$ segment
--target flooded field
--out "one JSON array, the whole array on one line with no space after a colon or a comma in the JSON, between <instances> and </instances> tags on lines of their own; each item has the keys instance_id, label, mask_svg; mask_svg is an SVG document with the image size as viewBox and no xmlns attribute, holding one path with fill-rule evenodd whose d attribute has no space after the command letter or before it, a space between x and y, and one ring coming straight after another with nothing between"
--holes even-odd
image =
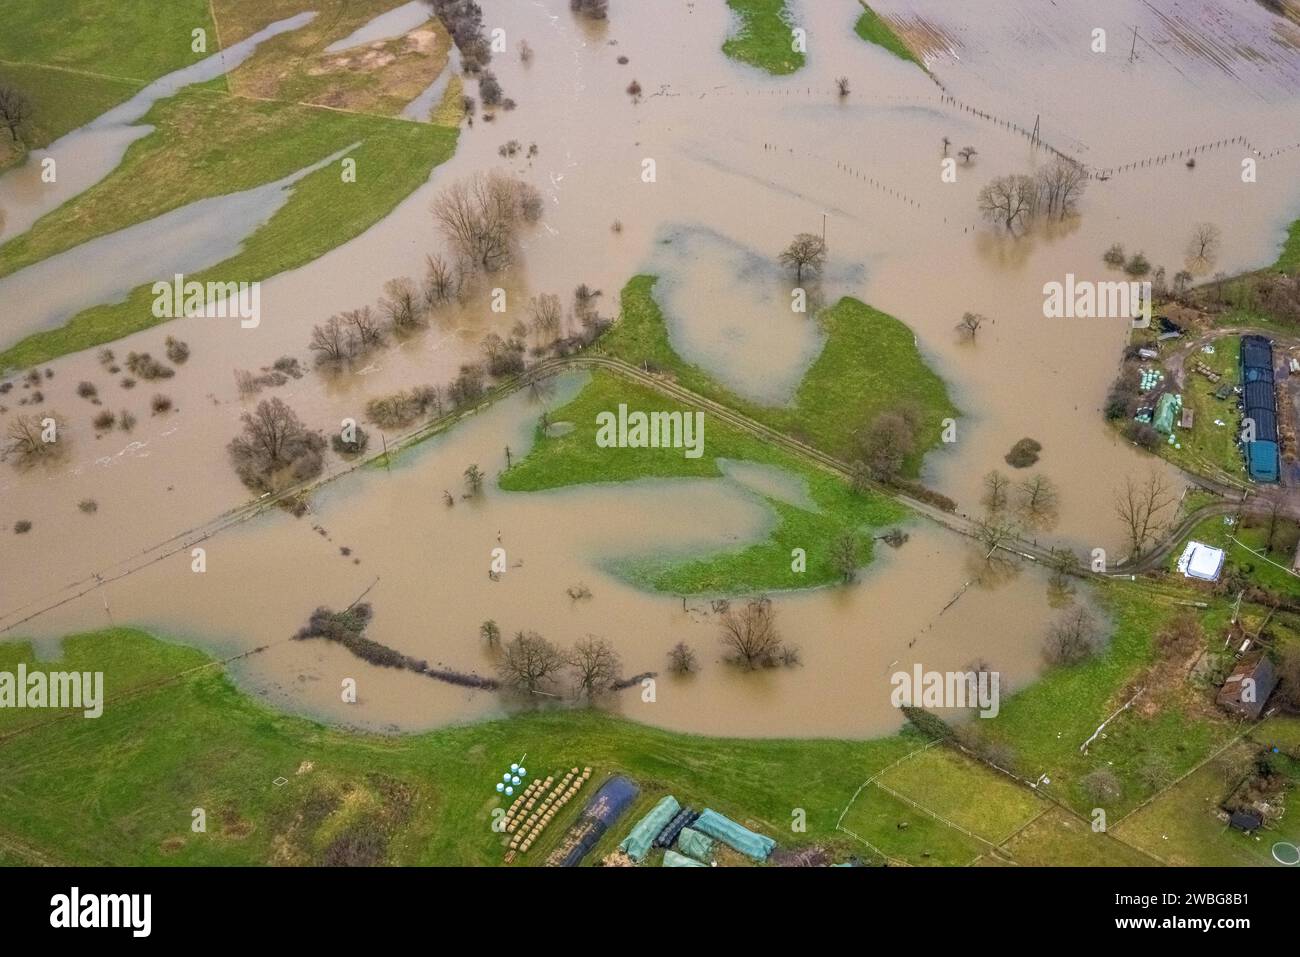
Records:
<instances>
[{"instance_id":1,"label":"flooded field","mask_svg":"<svg viewBox=\"0 0 1300 957\"><path fill-rule=\"evenodd\" d=\"M167 334L189 342L192 357L164 387L177 409L96 439L78 382L96 381L107 406L142 405L154 388L120 391L91 350L51 361L44 406L70 418L69 453L48 469L0 469L0 527L31 519L26 537L0 536L0 629L47 638L112 622L138 624L230 654L270 646L234 666L242 682L291 708L365 726L409 728L476 719L507 706L498 696L366 666L336 647L287 640L317 605L345 606L374 582L372 638L450 669L489 674L494 664L476 635L480 621L494 617L506 631L535 629L563 646L589 633L615 641L629 674L663 670L670 645L686 639L702 651L703 673L683 681L660 675L654 704L628 689L615 705L628 716L664 727L736 735L871 736L899 723L882 690L898 663L945 669L987 659L1016 687L1035 678L1049 608L1044 580L1030 569L994 587L972 587L943 615L940 611L979 570L967 540L917 521L901 550L882 549L858 586L778 597L782 631L802 649L803 667L742 676L718 661L716 617L705 602L637 592L608 571L621 557L712 551L762 537L773 518L751 487L780 488L768 474L508 495L490 485L484 502L446 508L440 499L472 461L494 476L506 444L522 455L539 411L517 396L425 447L388 473L364 469L326 487L303 519L270 514L211 539L207 573L192 575L186 551L93 590L144 552L248 500L224 454L244 409L232 372L260 368L286 353L306 361L310 328L333 313L374 303L391 277L421 275L425 255L442 247L428 205L445 185L483 168L506 167L541 189L546 205L514 265L425 332L338 376L312 373L271 391L326 433L374 398L414 384L449 382L489 330L504 334L536 293L568 294L580 282L602 290L601 313L616 314L618 289L638 272L662 276L657 292L676 349L743 395L765 403L785 402L822 343L813 319L793 314L775 257L795 232L825 232L831 257L816 297L854 296L906 322L963 413L956 440L927 457L924 481L976 515L984 476L1022 436L1042 442L1040 469L1060 490L1059 520L1049 538L1078 549L1123 545L1112 490L1153 461L1118 440L1098 415L1126 333L1125 319L1044 320L1042 284L1066 277L1109 279L1100 254L1116 241L1177 272L1194 223L1215 221L1224 235L1215 271L1230 273L1273 261L1286 224L1300 215L1299 57L1289 27L1249 3L1214 44L1196 42L1225 21L1220 4L1147 4L1138 21L1118 2L1094 11L1024 2L983 9L882 1L880 12L917 36L933 77L855 36L852 0L795 5L809 38L807 66L777 80L720 54L732 21L723 2L617 3L605 24L577 22L560 0L483 0L486 22L531 45L531 60L499 53L492 66L517 108L463 130L456 155L378 225L308 265L263 283L260 327L219 319L181 319L112 343L114 352L161 351ZM1032 171L1051 157L1022 134L1040 118L1044 141L1094 168L1116 168L1229 137L1247 141L1198 152L1194 170L1174 159L1090 181L1076 220L1011 240L979 222L975 195L992 176ZM109 171L140 132L138 113L75 131L51 147L72 178L24 202L26 167L0 181L8 237ZM154 250L148 232L105 255L86 245L5 280L40 293L5 296L0 336L7 343L46 321L55 289L112 291L120 263ZM943 137L979 152L949 183L940 180ZM954 330L966 310L991 318L972 344ZM513 566L498 582L486 576L498 533ZM242 241L250 225L230 216L206 241ZM358 677L360 705L339 703L339 680ZM498 155L509 139L539 147L534 159ZM1090 28L1108 28L1107 58L1089 52ZM506 289L507 313L490 311L491 286ZM564 590L582 580L592 599L574 603ZM1257 181L1241 181L1242 158L1258 160ZM1126 63L1132 26L1138 25L1138 56ZM75 506L89 496L100 506L92 517ZM853 92L835 95L842 74Z\"/></svg>"}]
</instances>

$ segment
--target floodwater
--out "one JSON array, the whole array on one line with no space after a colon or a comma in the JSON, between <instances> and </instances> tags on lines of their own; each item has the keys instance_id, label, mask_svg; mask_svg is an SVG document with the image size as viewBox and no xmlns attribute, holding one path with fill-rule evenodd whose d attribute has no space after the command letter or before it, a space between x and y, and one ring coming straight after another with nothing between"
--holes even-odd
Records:
<instances>
[{"instance_id":1,"label":"floodwater","mask_svg":"<svg viewBox=\"0 0 1300 957\"><path fill-rule=\"evenodd\" d=\"M430 19L430 6L423 0L410 0L412 1L379 15L360 27L351 34L328 45L323 52L327 54L343 51L358 46L400 37L426 22Z\"/></svg>"},{"instance_id":2,"label":"floodwater","mask_svg":"<svg viewBox=\"0 0 1300 957\"><path fill-rule=\"evenodd\" d=\"M0 537L0 628L81 589L71 584L130 566L130 558L247 500L223 456L242 409L231 371L302 356L312 323L375 300L388 277L419 274L424 255L440 246L427 206L442 184L480 169L505 166L538 185L547 200L543 223L524 237L519 262L422 335L340 377L312 375L275 390L311 424L330 431L374 397L413 383L449 381L486 332L508 330L530 295L596 286L609 315L628 276L661 269L661 304L682 350L749 395L785 395L812 350L765 269L741 278L750 253L774 258L795 232L826 232L831 252L824 295L852 294L906 321L963 412L957 442L928 456L925 479L971 514L980 510L981 477L1024 435L1044 444L1039 470L1058 485L1061 509L1051 539L1079 548L1122 546L1111 490L1153 464L1107 430L1098 415L1125 336L1124 319L1044 320L1042 286L1073 271L1079 279L1111 279L1099 257L1115 241L1176 273L1195 222L1215 221L1224 235L1215 270L1230 273L1274 260L1286 224L1300 215L1296 53L1277 43L1230 73L1151 26L1151 51L1129 63L1120 37L1131 24L1115 1L1095 15L1111 26L1109 60L1088 51L1093 10L1021 4L926 14L935 32L960 42L934 45L935 79L855 37L856 2L801 3L797 16L809 35L809 64L792 78L770 78L719 54L731 21L723 3L618 4L606 25L575 21L564 2L484 2L486 20L535 49L530 64L500 53L492 67L519 108L463 131L458 154L384 221L313 263L263 284L263 324L250 331L229 320L183 319L112 344L115 351L160 351L167 333L190 342L192 358L165 387L179 411L150 418L142 391L119 392L90 352L53 362L45 406L71 418L71 449L61 464L23 474L0 468L0 526L32 519L27 537ZM716 626L699 604L636 592L599 571L645 544L741 542L764 514L746 483L678 483L521 496L490 492L484 504L443 511L441 493L476 456L489 473L535 414L503 405L391 474L355 474L321 495L310 519L273 515L215 539L207 576L191 576L182 555L88 594L15 629L47 636L104 622L106 595L114 616L232 651L288 636L317 604L347 604L377 576L373 638L464 671L491 667L475 636L482 618L539 631L565 646L590 631L619 643L628 673L663 669L666 648L681 638L696 645L707 668L697 681L660 680L655 705L625 691L620 707L632 717L670 727L738 734L871 734L898 721L875 683L917 661L938 671L984 657L1018 683L1033 678L1048 609L1043 583L1031 571L995 588L972 587L943 616L937 613L974 574L965 541L920 523L902 550L883 548L859 585L778 598L781 626L804 653L802 668L741 676L717 663ZM361 666L339 649L283 643L240 664L242 680L291 706L357 723L411 727L484 716L502 706L498 697ZM1050 158L1013 127L1031 129L1038 116L1046 142L1114 175L1090 183L1077 220L1012 241L978 222L974 197L991 176L1030 171ZM96 380L109 405L143 412L135 433L93 438L93 408L73 394L79 379ZM951 184L940 181L943 136L979 151ZM498 530L522 565L492 584L484 567ZM1257 6L1243 3L1238 25L1263 47L1278 29ZM335 705L342 668L360 676L364 706ZM968 309L990 317L974 343L962 341L953 327ZM536 159L501 160L497 148L509 139L539 145ZM1182 17L1227 9L1208 1L1148 6ZM680 259L661 240L683 233L711 238ZM1240 136L1184 162L1146 159ZM216 560L232 535L245 573ZM507 289L510 312L489 312L491 286ZM572 605L563 589L584 580L595 597ZM918 17L908 4L890 0L882 13ZM1241 181L1244 158L1257 160L1257 181ZM92 518L75 509L84 496L101 504ZM851 95L834 95L838 75L850 77ZM624 91L634 77L645 91L638 102Z\"/></svg>"},{"instance_id":3,"label":"floodwater","mask_svg":"<svg viewBox=\"0 0 1300 957\"><path fill-rule=\"evenodd\" d=\"M0 177L0 205L7 213L0 237L9 238L27 230L37 219L99 182L117 167L131 143L151 133L153 126L137 123L158 100L168 98L187 86L207 82L236 68L252 55L260 43L282 33L301 28L316 16L310 11L272 23L251 36L196 63L154 81L125 102L50 144L46 149L33 151L24 165ZM46 159L55 161L56 181L46 183L42 175Z\"/></svg>"}]
</instances>

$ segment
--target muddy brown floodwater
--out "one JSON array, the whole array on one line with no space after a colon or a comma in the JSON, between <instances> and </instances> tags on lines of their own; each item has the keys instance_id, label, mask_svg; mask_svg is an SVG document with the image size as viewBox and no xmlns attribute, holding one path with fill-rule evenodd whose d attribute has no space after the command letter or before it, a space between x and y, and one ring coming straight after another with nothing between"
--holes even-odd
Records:
<instances>
[{"instance_id":1,"label":"muddy brown floodwater","mask_svg":"<svg viewBox=\"0 0 1300 957\"><path fill-rule=\"evenodd\" d=\"M1117 440L1098 414L1125 335L1125 319L1043 319L1044 282L1108 278L1099 255L1116 241L1176 273L1195 222L1217 222L1224 236L1215 271L1231 272L1273 261L1286 224L1300 215L1296 48L1268 41L1277 28L1248 3L1233 29L1267 51L1225 70L1152 20L1138 25L1151 48L1130 64L1120 4L1086 10L1021 3L976 10L882 1L886 16L921 18L960 45L930 44L933 78L852 34L859 6L850 0L795 6L809 37L808 66L789 78L771 78L720 55L731 18L723 2L618 4L604 26L575 22L564 2L484 2L485 22L534 48L530 64L499 54L493 66L518 109L463 131L457 154L379 225L311 264L262 284L263 324L253 331L224 320L183 319L112 344L115 351L160 351L167 333L189 341L193 358L161 389L118 390L89 351L53 362L44 405L72 419L69 457L51 470L0 473L0 525L32 519L29 535L0 537L0 628L80 590L68 584L130 566L130 557L247 500L223 456L243 408L231 370L264 366L285 352L303 357L312 323L376 299L386 278L419 274L424 254L440 246L427 206L443 184L482 168L508 166L543 190L547 208L514 267L421 336L336 379L314 374L275 390L312 425L331 431L373 397L413 383L447 382L488 330L505 331L536 292L568 294L580 281L603 289L607 315L631 274L657 270L675 346L745 393L780 399L818 348L805 318L781 312L779 277L764 268L795 232L825 229L832 254L821 295L854 295L904 320L963 410L957 441L927 458L926 481L978 512L981 477L1024 435L1044 444L1039 470L1058 485L1062 507L1052 538L1079 548L1122 546L1110 492L1154 462ZM16 632L48 638L105 623L105 597L114 620L160 629L222 652L273 644L237 665L241 681L290 707L360 725L407 728L477 718L502 708L499 697L363 666L340 649L286 641L317 604L345 605L376 578L374 639L464 672L492 667L475 634L483 618L541 632L564 646L588 633L608 636L623 652L627 673L663 669L667 647L684 638L701 650L705 671L686 682L661 676L653 705L626 691L617 706L629 716L666 727L745 735L871 735L898 724L888 700L888 673L917 661L940 670L984 658L1019 686L1036 675L1049 607L1037 573L970 590L942 616L937 613L975 573L966 542L918 522L902 550L882 549L858 586L778 597L782 630L802 649L803 667L742 676L718 663L716 627L704 604L641 593L603 571L620 557L662 549L709 549L758 537L772 517L742 485L726 480L583 488L532 496L489 492L484 502L446 510L439 500L471 460L495 474L505 443L520 451L537 413L520 397L480 416L387 475L369 471L344 478L317 496L311 517L266 516L208 541L209 572L194 576L182 554L25 622ZM1011 241L977 222L975 194L991 176L1032 170L1051 157L1014 129L969 108L1030 130L1039 116L1046 142L1114 175L1089 184L1076 221ZM132 407L143 420L133 436L92 437L93 408L72 392L82 378L97 382L109 408ZM940 182L941 137L979 150L953 183ZM515 566L496 584L485 575L498 530ZM953 327L967 309L991 317L972 346ZM502 161L496 149L510 138L539 145L535 160ZM1147 158L1241 136L1196 158L1141 165ZM180 411L151 418L144 403L155 390L171 394ZM1184 23L1215 4L1149 4ZM1093 55L1087 46L1092 26L1108 26L1111 54ZM362 703L339 704L339 676L358 677ZM489 287L505 287L512 307L503 317L488 310ZM592 600L573 604L563 591L579 579L592 587ZM1257 181L1241 182L1244 158L1257 159ZM75 509L88 496L101 506L91 518ZM849 76L853 93L836 97L836 76ZM637 103L624 90L634 77L645 91ZM644 160L654 159L655 181L643 182Z\"/></svg>"}]
</instances>

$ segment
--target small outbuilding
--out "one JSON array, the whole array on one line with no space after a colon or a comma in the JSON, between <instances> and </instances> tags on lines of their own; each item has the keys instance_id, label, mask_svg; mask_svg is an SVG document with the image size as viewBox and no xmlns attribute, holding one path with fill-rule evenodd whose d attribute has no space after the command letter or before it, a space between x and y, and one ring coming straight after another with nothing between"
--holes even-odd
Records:
<instances>
[{"instance_id":1,"label":"small outbuilding","mask_svg":"<svg viewBox=\"0 0 1300 957\"><path fill-rule=\"evenodd\" d=\"M1177 563L1177 569L1187 577L1213 582L1218 580L1225 558L1225 551L1194 540L1189 542Z\"/></svg>"},{"instance_id":2,"label":"small outbuilding","mask_svg":"<svg viewBox=\"0 0 1300 957\"><path fill-rule=\"evenodd\" d=\"M1217 703L1226 710L1237 715L1254 719L1259 717L1278 681L1276 670L1267 656L1260 654L1241 661L1224 682L1217 697Z\"/></svg>"}]
</instances>

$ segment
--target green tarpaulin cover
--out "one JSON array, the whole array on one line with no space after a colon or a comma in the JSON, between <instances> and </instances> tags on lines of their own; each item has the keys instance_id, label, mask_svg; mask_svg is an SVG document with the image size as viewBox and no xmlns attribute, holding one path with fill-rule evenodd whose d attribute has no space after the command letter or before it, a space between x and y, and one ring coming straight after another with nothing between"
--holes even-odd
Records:
<instances>
[{"instance_id":1,"label":"green tarpaulin cover","mask_svg":"<svg viewBox=\"0 0 1300 957\"><path fill-rule=\"evenodd\" d=\"M711 809L705 809L693 824L692 828L718 840L756 860L766 860L777 843L770 838L751 831Z\"/></svg>"},{"instance_id":2,"label":"green tarpaulin cover","mask_svg":"<svg viewBox=\"0 0 1300 957\"><path fill-rule=\"evenodd\" d=\"M620 843L619 848L635 861L639 863L644 859L656 837L682 807L673 796L669 795L661 799L649 813L635 825L627 837Z\"/></svg>"},{"instance_id":3,"label":"green tarpaulin cover","mask_svg":"<svg viewBox=\"0 0 1300 957\"><path fill-rule=\"evenodd\" d=\"M668 867L704 867L707 865L669 849L666 850L663 862L663 866Z\"/></svg>"},{"instance_id":4,"label":"green tarpaulin cover","mask_svg":"<svg viewBox=\"0 0 1300 957\"><path fill-rule=\"evenodd\" d=\"M712 839L688 826L681 831L677 840L677 847L679 851L701 862L707 863L712 859L713 845Z\"/></svg>"}]
</instances>

